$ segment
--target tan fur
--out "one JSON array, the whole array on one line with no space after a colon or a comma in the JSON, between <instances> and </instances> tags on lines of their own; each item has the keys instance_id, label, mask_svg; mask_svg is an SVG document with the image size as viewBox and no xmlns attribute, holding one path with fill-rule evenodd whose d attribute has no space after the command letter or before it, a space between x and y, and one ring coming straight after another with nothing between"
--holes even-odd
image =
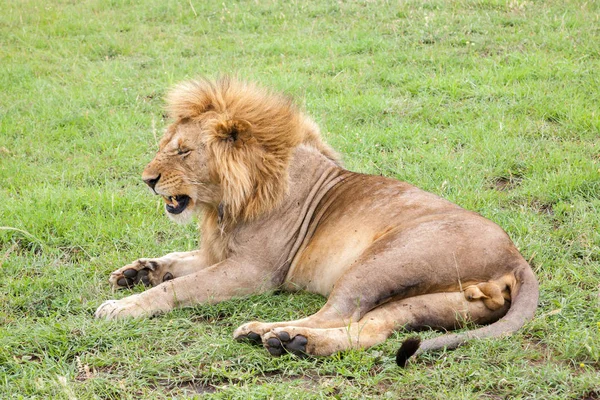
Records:
<instances>
[{"instance_id":1,"label":"tan fur","mask_svg":"<svg viewBox=\"0 0 600 400\"><path fill-rule=\"evenodd\" d=\"M324 307L316 314L299 320L271 323L251 322L235 330L235 338L259 341L274 355L287 352L323 355L349 348L366 347L379 343L398 328L419 329L426 327L453 329L470 322L492 325L455 335L446 335L423 342L419 351L455 347L473 337L483 338L514 332L532 318L537 305L538 284L530 268L506 234L492 222L409 184L382 177L358 174L343 169L338 154L322 140L317 125L297 109L288 98L235 79L225 78L213 82L205 80L184 82L169 92L167 109L174 122L167 128L156 156L144 171L143 178L156 194L164 196L168 217L183 223L195 215L201 216L202 243L199 251L171 254L156 259L140 259L114 272L109 280L117 288L142 282L156 287L141 293L102 304L95 314L100 318L147 316L194 304L219 301L278 288L290 290L304 289L329 297Z\"/></svg>"}]
</instances>

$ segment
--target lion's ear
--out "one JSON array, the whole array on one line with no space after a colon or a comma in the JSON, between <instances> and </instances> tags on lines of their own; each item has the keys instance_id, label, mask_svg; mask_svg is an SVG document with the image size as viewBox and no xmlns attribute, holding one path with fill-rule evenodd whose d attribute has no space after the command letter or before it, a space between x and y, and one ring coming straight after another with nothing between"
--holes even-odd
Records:
<instances>
[{"instance_id":1,"label":"lion's ear","mask_svg":"<svg viewBox=\"0 0 600 400\"><path fill-rule=\"evenodd\" d=\"M222 140L230 141L237 145L241 145L250 142L253 138L251 132L251 124L244 120L228 120L223 122L219 122L215 127L216 135Z\"/></svg>"}]
</instances>

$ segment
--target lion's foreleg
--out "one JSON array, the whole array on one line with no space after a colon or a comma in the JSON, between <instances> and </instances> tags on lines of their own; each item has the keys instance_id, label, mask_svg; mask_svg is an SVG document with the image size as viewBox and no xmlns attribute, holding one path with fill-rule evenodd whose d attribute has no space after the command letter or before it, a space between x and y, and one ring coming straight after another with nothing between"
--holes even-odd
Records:
<instances>
[{"instance_id":1,"label":"lion's foreleg","mask_svg":"<svg viewBox=\"0 0 600 400\"><path fill-rule=\"evenodd\" d=\"M215 303L237 297L269 290L276 286L275 282L265 270L243 260L228 259L194 273L169 280L144 292L127 297L120 300L110 300L102 304L95 313L96 318L114 319L128 317L146 317L169 311L175 308L191 306L203 303Z\"/></svg>"}]
</instances>

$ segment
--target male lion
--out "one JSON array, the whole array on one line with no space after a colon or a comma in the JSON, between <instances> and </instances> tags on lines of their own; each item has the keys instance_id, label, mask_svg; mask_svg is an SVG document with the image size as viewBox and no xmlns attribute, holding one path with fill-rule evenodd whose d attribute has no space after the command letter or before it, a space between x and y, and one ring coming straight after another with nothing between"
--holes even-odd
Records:
<instances>
[{"instance_id":1,"label":"male lion","mask_svg":"<svg viewBox=\"0 0 600 400\"><path fill-rule=\"evenodd\" d=\"M531 269L504 231L493 222L402 181L350 172L341 167L337 153L321 140L318 127L286 98L235 79L225 78L215 81L189 81L176 86L167 97L169 115L173 121L160 142L157 155L144 170L142 177L155 194L163 196L168 217L182 223L201 213L201 245L198 251L172 253L159 258L138 260L113 272L108 280L116 289L140 283L155 286L141 293L103 303L96 312L96 318L146 317L181 307L214 302L275 289L306 290L328 297L326 304L315 314L299 320L272 323L250 322L236 329L233 337L263 344L273 356L288 352L298 354L329 355L344 349L374 346L389 337L394 330L423 328L454 329L468 322L491 325L463 333L444 335L424 342L412 341L397 355L401 365L416 351L456 347L471 338L491 337L514 332L534 316L538 298L538 284Z\"/></svg>"}]
</instances>

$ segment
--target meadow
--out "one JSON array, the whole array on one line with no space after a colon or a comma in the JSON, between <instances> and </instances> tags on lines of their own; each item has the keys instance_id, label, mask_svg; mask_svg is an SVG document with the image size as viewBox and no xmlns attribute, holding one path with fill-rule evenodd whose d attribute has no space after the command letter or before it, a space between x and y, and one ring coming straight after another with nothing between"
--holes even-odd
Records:
<instances>
[{"instance_id":1,"label":"meadow","mask_svg":"<svg viewBox=\"0 0 600 400\"><path fill-rule=\"evenodd\" d=\"M337 1L236 1L22 0L2 3L0 20L0 399L58 399L268 398L277 399L365 398L416 399L599 399L600 389L600 2L575 0ZM150 319L111 322L95 320L92 313L104 300L126 296L140 289L112 292L107 281L111 271L136 259L196 248L199 239L195 225L175 226L164 216L161 200L150 195L140 178L143 167L151 160L165 125L163 96L170 86L188 78L234 74L290 94L319 124L327 141L340 151L349 170L395 177L431 191L497 222L509 233L537 274L542 288L536 318L514 336L472 342L458 349L423 355L401 370L394 363L394 353L408 332L398 332L383 344L367 350L353 350L325 358L270 357L266 350L231 340L233 330L246 321L295 319L317 311L325 299L305 293L272 293L176 311ZM440 333L425 331L421 337L432 337Z\"/></svg>"}]
</instances>

